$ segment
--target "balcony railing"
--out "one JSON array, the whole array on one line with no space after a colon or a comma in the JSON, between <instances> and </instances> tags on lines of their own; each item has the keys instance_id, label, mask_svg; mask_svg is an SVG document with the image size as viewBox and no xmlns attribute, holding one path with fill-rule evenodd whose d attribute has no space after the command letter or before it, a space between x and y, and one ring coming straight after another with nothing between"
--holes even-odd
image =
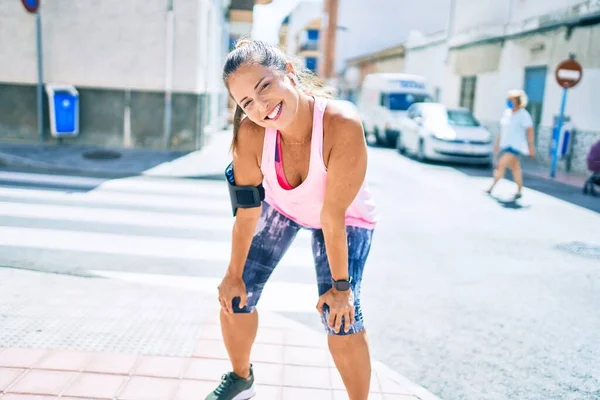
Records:
<instances>
[{"instance_id":1,"label":"balcony railing","mask_svg":"<svg viewBox=\"0 0 600 400\"><path fill-rule=\"evenodd\" d=\"M300 42L300 43L299 47L300 51L314 51L318 50L319 44L318 40L309 39L305 39Z\"/></svg>"}]
</instances>

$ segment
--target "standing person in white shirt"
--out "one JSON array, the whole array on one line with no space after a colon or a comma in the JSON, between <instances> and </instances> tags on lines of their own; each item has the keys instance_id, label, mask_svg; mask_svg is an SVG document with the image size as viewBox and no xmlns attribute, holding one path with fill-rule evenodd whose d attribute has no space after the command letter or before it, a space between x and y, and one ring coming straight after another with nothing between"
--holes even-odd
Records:
<instances>
[{"instance_id":1,"label":"standing person in white shirt","mask_svg":"<svg viewBox=\"0 0 600 400\"><path fill-rule=\"evenodd\" d=\"M499 180L504 178L506 168L510 168L514 179L518 189L514 199L518 199L522 196L523 178L520 163L520 156L526 156L535 157L535 153L533 123L530 113L525 109L528 100L525 92L521 90L512 90L508 92L507 107L501 121L501 129L494 146L494 153L499 154L499 158L493 175L494 179L492 185L486 192L490 194Z\"/></svg>"}]
</instances>

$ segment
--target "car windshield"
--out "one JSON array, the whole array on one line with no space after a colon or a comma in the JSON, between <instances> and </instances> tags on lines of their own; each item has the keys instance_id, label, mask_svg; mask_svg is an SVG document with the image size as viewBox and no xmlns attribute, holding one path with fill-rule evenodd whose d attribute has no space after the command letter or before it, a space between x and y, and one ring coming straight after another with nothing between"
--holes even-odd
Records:
<instances>
[{"instance_id":1,"label":"car windshield","mask_svg":"<svg viewBox=\"0 0 600 400\"><path fill-rule=\"evenodd\" d=\"M419 102L427 102L431 101L431 97L425 94L399 93L389 93L384 95L382 99L383 103L382 105L386 105L388 109L396 111L405 111L413 104Z\"/></svg>"},{"instance_id":2,"label":"car windshield","mask_svg":"<svg viewBox=\"0 0 600 400\"><path fill-rule=\"evenodd\" d=\"M481 125L475 118L472 113L466 110L447 110L447 118L449 125L457 126L472 127L476 127Z\"/></svg>"},{"instance_id":3,"label":"car windshield","mask_svg":"<svg viewBox=\"0 0 600 400\"><path fill-rule=\"evenodd\" d=\"M480 124L469 110L447 110L442 104L429 104L421 107L421 112L424 117L432 123L439 124L446 124L451 126L470 127L478 127Z\"/></svg>"}]
</instances>

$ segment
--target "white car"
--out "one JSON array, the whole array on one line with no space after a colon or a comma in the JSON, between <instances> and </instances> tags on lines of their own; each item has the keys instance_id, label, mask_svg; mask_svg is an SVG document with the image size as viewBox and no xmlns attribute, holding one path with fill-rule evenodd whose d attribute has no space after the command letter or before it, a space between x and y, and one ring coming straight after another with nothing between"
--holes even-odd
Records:
<instances>
[{"instance_id":1,"label":"white car","mask_svg":"<svg viewBox=\"0 0 600 400\"><path fill-rule=\"evenodd\" d=\"M414 154L421 161L429 160L450 161L490 165L493 160L493 138L491 132L480 124L469 110L464 108L449 108L439 103L415 103L407 111L407 116L403 119L400 136L397 142L397 148L401 153L408 152Z\"/></svg>"},{"instance_id":2,"label":"white car","mask_svg":"<svg viewBox=\"0 0 600 400\"><path fill-rule=\"evenodd\" d=\"M396 140L400 133L400 121L406 117L408 107L417 102L423 102L432 100L425 78L421 76L398 73L372 73L365 76L361 89L361 93L358 99L357 104L364 127L365 134L374 136L378 145L389 147L396 147Z\"/></svg>"}]
</instances>

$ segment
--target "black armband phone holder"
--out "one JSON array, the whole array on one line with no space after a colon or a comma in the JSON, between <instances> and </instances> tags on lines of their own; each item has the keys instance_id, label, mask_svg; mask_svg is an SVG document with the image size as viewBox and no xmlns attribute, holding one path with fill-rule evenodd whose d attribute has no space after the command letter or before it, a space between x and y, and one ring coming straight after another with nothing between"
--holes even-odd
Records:
<instances>
[{"instance_id":1,"label":"black armband phone holder","mask_svg":"<svg viewBox=\"0 0 600 400\"><path fill-rule=\"evenodd\" d=\"M260 206L265 197L265 192L262 184L256 186L237 186L235 183L233 168L233 162L226 167L225 174L227 180L231 202L233 216L236 216L238 208L252 208Z\"/></svg>"}]
</instances>

